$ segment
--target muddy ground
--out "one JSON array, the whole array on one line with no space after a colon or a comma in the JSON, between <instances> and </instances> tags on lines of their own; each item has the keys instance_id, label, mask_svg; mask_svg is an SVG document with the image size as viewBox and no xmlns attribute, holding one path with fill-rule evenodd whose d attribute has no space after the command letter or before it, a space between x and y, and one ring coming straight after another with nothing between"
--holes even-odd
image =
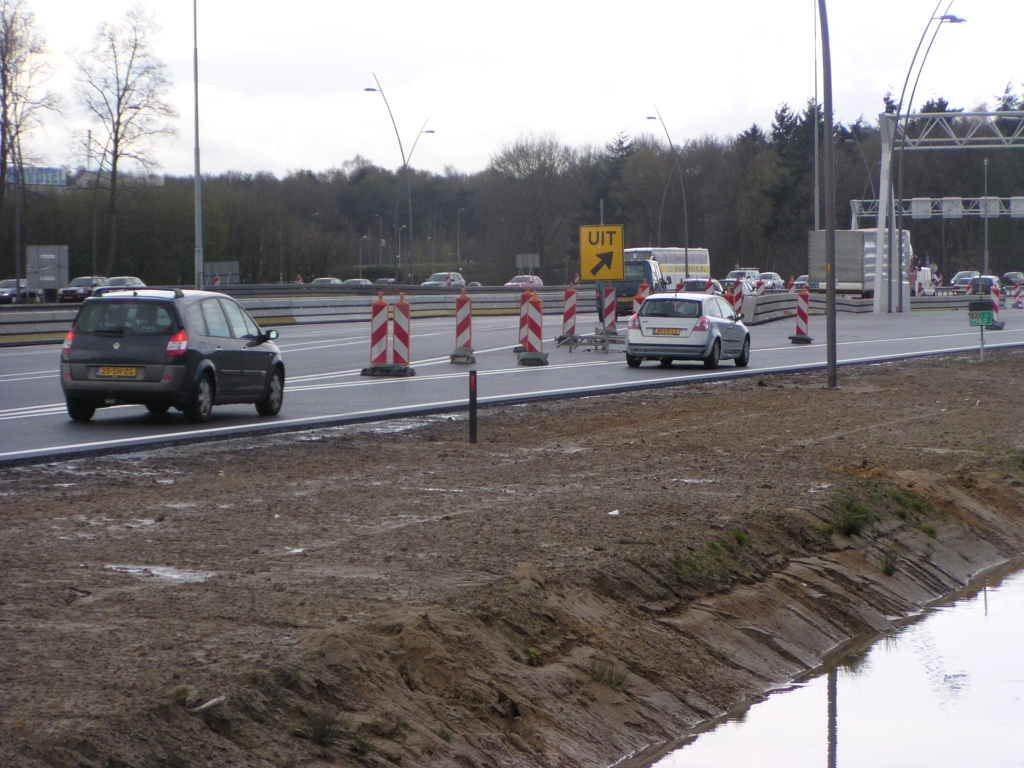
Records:
<instances>
[{"instance_id":1,"label":"muddy ground","mask_svg":"<svg viewBox=\"0 0 1024 768\"><path fill-rule=\"evenodd\" d=\"M575 766L641 765L657 745L826 661L847 645L877 635L983 570L1024 552L1024 350L988 351L983 365L973 353L840 369L840 390L827 391L822 371L481 411L479 444L469 445L465 419L448 417L231 441L0 470L0 764L7 766Z\"/></svg>"}]
</instances>

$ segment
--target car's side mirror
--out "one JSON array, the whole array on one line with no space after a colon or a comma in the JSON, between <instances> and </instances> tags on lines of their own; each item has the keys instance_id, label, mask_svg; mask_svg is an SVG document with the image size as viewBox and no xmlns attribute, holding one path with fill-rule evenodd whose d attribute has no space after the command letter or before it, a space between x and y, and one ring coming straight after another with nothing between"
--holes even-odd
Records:
<instances>
[{"instance_id":1,"label":"car's side mirror","mask_svg":"<svg viewBox=\"0 0 1024 768\"><path fill-rule=\"evenodd\" d=\"M265 333L265 338L270 341L275 340L279 337L278 331L276 329L272 329Z\"/></svg>"}]
</instances>

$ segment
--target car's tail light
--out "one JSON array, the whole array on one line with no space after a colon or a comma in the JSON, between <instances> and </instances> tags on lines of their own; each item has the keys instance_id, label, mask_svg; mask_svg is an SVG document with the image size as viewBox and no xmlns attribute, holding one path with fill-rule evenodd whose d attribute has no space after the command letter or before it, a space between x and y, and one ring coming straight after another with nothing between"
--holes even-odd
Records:
<instances>
[{"instance_id":1,"label":"car's tail light","mask_svg":"<svg viewBox=\"0 0 1024 768\"><path fill-rule=\"evenodd\" d=\"M710 330L710 319L706 316L702 316L694 327L693 331L701 331L705 332Z\"/></svg>"},{"instance_id":2,"label":"car's tail light","mask_svg":"<svg viewBox=\"0 0 1024 768\"><path fill-rule=\"evenodd\" d=\"M61 353L64 360L69 358L74 336L73 330L69 330L66 336L63 344Z\"/></svg>"},{"instance_id":3,"label":"car's tail light","mask_svg":"<svg viewBox=\"0 0 1024 768\"><path fill-rule=\"evenodd\" d=\"M628 322L628 330L640 330L640 323L638 314L632 314Z\"/></svg>"},{"instance_id":4,"label":"car's tail light","mask_svg":"<svg viewBox=\"0 0 1024 768\"><path fill-rule=\"evenodd\" d=\"M188 348L188 337L184 328L183 328L169 338L166 350L166 355L171 356L182 355L186 353Z\"/></svg>"}]
</instances>

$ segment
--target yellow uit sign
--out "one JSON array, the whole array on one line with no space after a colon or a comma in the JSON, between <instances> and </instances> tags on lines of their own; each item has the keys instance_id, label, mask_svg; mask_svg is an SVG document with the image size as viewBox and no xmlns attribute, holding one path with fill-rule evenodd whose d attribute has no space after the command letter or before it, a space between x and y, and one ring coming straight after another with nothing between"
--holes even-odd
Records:
<instances>
[{"instance_id":1,"label":"yellow uit sign","mask_svg":"<svg viewBox=\"0 0 1024 768\"><path fill-rule=\"evenodd\" d=\"M585 281L624 280L623 229L623 225L580 226L580 279Z\"/></svg>"}]
</instances>

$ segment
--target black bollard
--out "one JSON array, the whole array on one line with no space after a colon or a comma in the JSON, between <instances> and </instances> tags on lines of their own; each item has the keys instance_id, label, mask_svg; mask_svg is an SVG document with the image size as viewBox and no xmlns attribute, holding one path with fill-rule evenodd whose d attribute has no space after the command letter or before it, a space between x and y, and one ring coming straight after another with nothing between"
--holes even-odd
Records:
<instances>
[{"instance_id":1,"label":"black bollard","mask_svg":"<svg viewBox=\"0 0 1024 768\"><path fill-rule=\"evenodd\" d=\"M471 370L469 373L469 413L470 443L473 444L477 443L477 371Z\"/></svg>"}]
</instances>

